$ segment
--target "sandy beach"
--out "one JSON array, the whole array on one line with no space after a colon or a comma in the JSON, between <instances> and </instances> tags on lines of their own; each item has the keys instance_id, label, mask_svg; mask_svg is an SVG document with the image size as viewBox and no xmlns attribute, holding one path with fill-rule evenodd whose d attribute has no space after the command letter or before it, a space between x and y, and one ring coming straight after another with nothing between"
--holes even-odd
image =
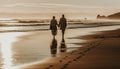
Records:
<instances>
[{"instance_id":1,"label":"sandy beach","mask_svg":"<svg viewBox=\"0 0 120 69\"><path fill-rule=\"evenodd\" d=\"M119 28L119 26L109 26L111 27L107 27L92 28L84 30L88 32L89 31L89 33L86 34L88 35L84 35L87 33L83 32L79 29L68 30L66 34L67 35L65 40L66 40L67 47L70 47L67 45L76 46L77 46L77 49L67 52L63 52L58 55L55 57L50 57L43 60L28 64L22 65L23 66L18 66L17 69L81 69L79 68L84 69L116 69L120 68L120 51L119 52L120 46L119 48L120 42L119 44L120 38L120 30L115 30ZM60 36L57 36L58 42L62 41L60 40L62 39L58 38ZM71 34L70 35L71 31L76 33ZM81 31L81 34L80 36L80 33L77 31ZM72 40L74 40L77 42L72 42ZM33 36L32 38L36 37L37 36ZM90 32L89 30L92 30L91 33ZM52 39L51 37L48 38ZM103 28L105 29L103 30L102 28ZM100 30L99 31L99 32L96 31ZM50 40L46 41L49 42L49 41ZM50 46L49 43L48 46ZM39 35L38 36L39 38ZM80 41L82 42L79 42Z\"/></svg>"},{"instance_id":2,"label":"sandy beach","mask_svg":"<svg viewBox=\"0 0 120 69\"><path fill-rule=\"evenodd\" d=\"M0 69L120 69L120 0L66 0L6 0L1 0L0 3L0 36Z\"/></svg>"},{"instance_id":3,"label":"sandy beach","mask_svg":"<svg viewBox=\"0 0 120 69\"><path fill-rule=\"evenodd\" d=\"M89 52L93 51L93 52L97 52L98 51L94 51L94 46L96 48L100 46L100 44L104 42L104 38L109 40L112 37L116 38L115 39L119 37L119 31L116 31L112 33L108 31L110 31L115 30L120 28L120 26L119 25L107 26L99 26L95 27L91 25L86 27L87 26L79 25L83 28L71 28L66 30L64 42L63 42L60 29L58 32L55 40L53 40L50 30L38 31L16 32L17 31L11 32L5 32L0 34L0 44L1 42L0 51L0 69L36 69L50 69L48 68L55 69L62 69L66 68L70 69L70 68L74 69L75 67L80 68L80 63L82 63L82 58L83 60L85 56L89 55L91 56L89 57L94 57L92 53ZM52 48L51 46L55 44L57 47L53 49ZM84 60L88 63L88 61L86 61L90 58L87 58ZM90 55L90 54L92 54L92 56ZM95 62L97 60L96 58ZM111 35L108 34L110 33ZM88 54L86 53L91 53ZM107 42L109 42L108 40ZM85 65L84 67L86 67ZM106 34L103 34L104 33Z\"/></svg>"}]
</instances>

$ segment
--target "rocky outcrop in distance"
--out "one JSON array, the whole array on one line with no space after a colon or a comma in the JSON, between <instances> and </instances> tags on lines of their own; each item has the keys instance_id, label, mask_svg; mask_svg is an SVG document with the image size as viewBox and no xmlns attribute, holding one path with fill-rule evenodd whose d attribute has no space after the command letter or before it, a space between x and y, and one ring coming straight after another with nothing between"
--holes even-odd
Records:
<instances>
[{"instance_id":1,"label":"rocky outcrop in distance","mask_svg":"<svg viewBox=\"0 0 120 69\"><path fill-rule=\"evenodd\" d=\"M115 13L107 16L103 15L102 16L98 14L97 17L97 19L120 19L120 12L116 13Z\"/></svg>"}]
</instances>

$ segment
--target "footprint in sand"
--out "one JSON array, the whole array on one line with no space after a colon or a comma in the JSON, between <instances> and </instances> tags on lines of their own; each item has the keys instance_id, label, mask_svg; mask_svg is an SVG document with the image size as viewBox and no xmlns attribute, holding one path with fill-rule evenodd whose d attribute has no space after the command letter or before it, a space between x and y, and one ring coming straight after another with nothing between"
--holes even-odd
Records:
<instances>
[{"instance_id":1,"label":"footprint in sand","mask_svg":"<svg viewBox=\"0 0 120 69\"><path fill-rule=\"evenodd\" d=\"M54 66L52 65L50 65L46 68L44 69L49 69Z\"/></svg>"}]
</instances>

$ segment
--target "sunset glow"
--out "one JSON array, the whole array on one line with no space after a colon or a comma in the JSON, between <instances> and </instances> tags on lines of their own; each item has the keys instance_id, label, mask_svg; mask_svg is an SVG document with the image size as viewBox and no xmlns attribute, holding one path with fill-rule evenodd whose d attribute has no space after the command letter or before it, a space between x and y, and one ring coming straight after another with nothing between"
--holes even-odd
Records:
<instances>
[{"instance_id":1,"label":"sunset glow","mask_svg":"<svg viewBox=\"0 0 120 69\"><path fill-rule=\"evenodd\" d=\"M119 5L120 1L120 0L108 0L110 1L104 0L67 0L63 1L57 0L29 0L1 0L0 3L0 9L1 9L0 11L1 17L5 17L3 18L10 17L18 17L19 15L19 19L21 16L21 18L30 17L33 15L35 15L35 18L39 17L45 17L50 16L48 15L52 13L56 13L55 15L59 14L60 13L67 13L67 15L72 17L73 15L74 17L76 12L79 18L80 17L96 17L97 14L108 15L112 13L114 13L120 11L120 3ZM39 13L45 14L43 16Z\"/></svg>"}]
</instances>

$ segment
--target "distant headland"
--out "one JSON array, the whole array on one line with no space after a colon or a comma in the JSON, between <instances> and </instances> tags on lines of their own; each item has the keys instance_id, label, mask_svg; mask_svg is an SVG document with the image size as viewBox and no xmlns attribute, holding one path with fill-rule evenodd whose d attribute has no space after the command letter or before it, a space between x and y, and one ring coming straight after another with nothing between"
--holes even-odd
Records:
<instances>
[{"instance_id":1,"label":"distant headland","mask_svg":"<svg viewBox=\"0 0 120 69\"><path fill-rule=\"evenodd\" d=\"M120 20L120 12L116 13L115 13L107 16L98 14L97 17L97 19L115 19Z\"/></svg>"}]
</instances>

